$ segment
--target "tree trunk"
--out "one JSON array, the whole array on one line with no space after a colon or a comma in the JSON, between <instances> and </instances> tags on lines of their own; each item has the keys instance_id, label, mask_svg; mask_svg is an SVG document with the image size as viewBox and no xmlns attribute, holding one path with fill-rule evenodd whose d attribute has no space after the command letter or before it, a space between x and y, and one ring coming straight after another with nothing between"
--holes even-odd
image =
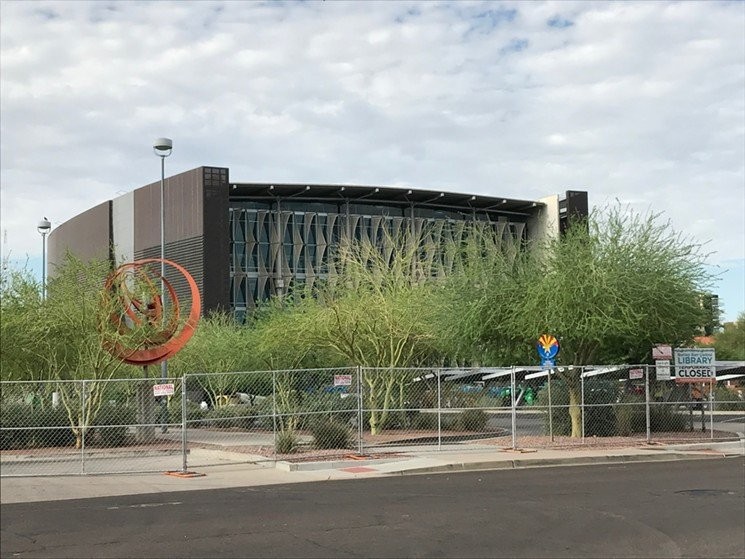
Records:
<instances>
[{"instance_id":1,"label":"tree trunk","mask_svg":"<svg viewBox=\"0 0 745 559\"><path fill-rule=\"evenodd\" d=\"M137 419L138 425L136 429L136 440L141 443L149 442L153 440L155 435L155 428L153 424L155 423L155 400L150 383L146 379L142 382L138 383L136 395L137 407Z\"/></svg>"},{"instance_id":2,"label":"tree trunk","mask_svg":"<svg viewBox=\"0 0 745 559\"><path fill-rule=\"evenodd\" d=\"M569 383L569 413L571 420L571 436L575 438L581 437L582 433L582 421L581 398L581 388L578 383Z\"/></svg>"},{"instance_id":3,"label":"tree trunk","mask_svg":"<svg viewBox=\"0 0 745 559\"><path fill-rule=\"evenodd\" d=\"M369 423L371 436L379 434L379 413L376 400L377 398L377 384L376 379L366 378L365 380L369 391L367 399L370 414Z\"/></svg>"}]
</instances>

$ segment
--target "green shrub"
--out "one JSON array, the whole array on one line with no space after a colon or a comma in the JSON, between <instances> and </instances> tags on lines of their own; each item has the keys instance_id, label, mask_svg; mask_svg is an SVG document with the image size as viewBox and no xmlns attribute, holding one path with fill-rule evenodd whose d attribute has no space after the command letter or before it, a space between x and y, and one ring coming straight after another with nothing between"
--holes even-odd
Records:
<instances>
[{"instance_id":1,"label":"green shrub","mask_svg":"<svg viewBox=\"0 0 745 559\"><path fill-rule=\"evenodd\" d=\"M186 418L187 422L194 422L194 424L187 426L191 428L200 427L204 426L202 420L204 420L207 412L201 408L201 407L198 403L187 401L186 406ZM171 424L182 423L183 412L180 403L171 407L169 412Z\"/></svg>"},{"instance_id":2,"label":"green shrub","mask_svg":"<svg viewBox=\"0 0 745 559\"><path fill-rule=\"evenodd\" d=\"M5 450L25 448L61 446L68 446L74 443L74 438L65 409L61 406L57 408L49 407L42 409L26 404L6 404L0 410L0 423L3 429L0 433L0 448Z\"/></svg>"},{"instance_id":3,"label":"green shrub","mask_svg":"<svg viewBox=\"0 0 745 559\"><path fill-rule=\"evenodd\" d=\"M639 433L646 432L646 407L644 397L637 395L630 394L624 396L619 404L614 406L617 434L621 436L629 436L635 433Z\"/></svg>"},{"instance_id":4,"label":"green shrub","mask_svg":"<svg viewBox=\"0 0 745 559\"><path fill-rule=\"evenodd\" d=\"M615 383L607 380L591 378L585 381L585 414L584 423L586 436L611 436L616 433L615 414L611 404L615 402L617 393ZM551 381L551 398L552 410L551 417L554 436L571 436L571 418L569 412L569 392L565 382L559 379ZM544 424L546 433L549 432L548 399L547 383L546 382L538 393L537 406L545 407Z\"/></svg>"},{"instance_id":5,"label":"green shrub","mask_svg":"<svg viewBox=\"0 0 745 559\"><path fill-rule=\"evenodd\" d=\"M436 430L438 427L438 417L437 413L420 413L413 417L413 425L414 429L419 430Z\"/></svg>"},{"instance_id":6,"label":"green shrub","mask_svg":"<svg viewBox=\"0 0 745 559\"><path fill-rule=\"evenodd\" d=\"M299 444L299 440L297 435L294 431L288 430L284 430L277 433L275 449L278 454L291 454L297 451Z\"/></svg>"},{"instance_id":7,"label":"green shrub","mask_svg":"<svg viewBox=\"0 0 745 559\"><path fill-rule=\"evenodd\" d=\"M230 405L211 409L207 412L205 417L208 421L203 422L204 427L227 428L237 428L247 430L252 428L255 420L255 413L252 407L242 405Z\"/></svg>"},{"instance_id":8,"label":"green shrub","mask_svg":"<svg viewBox=\"0 0 745 559\"><path fill-rule=\"evenodd\" d=\"M116 447L123 446L127 443L129 426L135 424L137 413L135 408L130 406L116 406L114 407L102 407L97 416L94 425L87 434L93 443L108 447Z\"/></svg>"},{"instance_id":9,"label":"green shrub","mask_svg":"<svg viewBox=\"0 0 745 559\"><path fill-rule=\"evenodd\" d=\"M745 412L745 401L735 392L723 386L719 386L715 388L714 399L714 409L721 411L734 411Z\"/></svg>"},{"instance_id":10,"label":"green shrub","mask_svg":"<svg viewBox=\"0 0 745 559\"><path fill-rule=\"evenodd\" d=\"M38 447L61 447L74 445L75 441L75 437L70 426L69 418L64 407L60 406L55 408L49 407L42 410L37 410L33 416L33 424L42 427L31 431L32 441L32 445Z\"/></svg>"},{"instance_id":11,"label":"green shrub","mask_svg":"<svg viewBox=\"0 0 745 559\"><path fill-rule=\"evenodd\" d=\"M460 414L456 413L442 413L440 422L442 430L461 430Z\"/></svg>"},{"instance_id":12,"label":"green shrub","mask_svg":"<svg viewBox=\"0 0 745 559\"><path fill-rule=\"evenodd\" d=\"M650 428L651 432L679 432L689 430L690 411L679 411L668 405L658 405L650 405Z\"/></svg>"},{"instance_id":13,"label":"green shrub","mask_svg":"<svg viewBox=\"0 0 745 559\"><path fill-rule=\"evenodd\" d=\"M401 421L400 414L396 412L389 411L384 422L378 424L378 428L382 431L394 429L400 429L404 426ZM363 425L369 428L371 415L370 411L363 411ZM382 414L379 410L378 415L379 422Z\"/></svg>"},{"instance_id":14,"label":"green shrub","mask_svg":"<svg viewBox=\"0 0 745 559\"><path fill-rule=\"evenodd\" d=\"M299 411L309 414L307 417L311 418L321 412L328 412L328 415L341 422L348 423L357 418L357 410L358 402L355 395L350 395L343 398L337 393L316 393L307 395L299 407ZM309 419L308 423L314 422Z\"/></svg>"},{"instance_id":15,"label":"green shrub","mask_svg":"<svg viewBox=\"0 0 745 559\"><path fill-rule=\"evenodd\" d=\"M488 417L484 411L480 409L468 409L461 412L461 413L458 419L458 423L461 429L467 431L482 431L485 429Z\"/></svg>"},{"instance_id":16,"label":"green shrub","mask_svg":"<svg viewBox=\"0 0 745 559\"><path fill-rule=\"evenodd\" d=\"M20 429L30 426L30 422L32 410L31 406L20 404L3 404L0 408L0 425L3 429L0 432L0 448L4 450L19 448L24 448L29 447L30 431Z\"/></svg>"},{"instance_id":17,"label":"green shrub","mask_svg":"<svg viewBox=\"0 0 745 559\"><path fill-rule=\"evenodd\" d=\"M566 385L562 381L556 380L552 380L551 387L551 422L549 422L549 412L548 383L544 383L538 393L535 405L543 408L544 424L545 433L548 434L551 428L554 436L567 436L571 435L571 419L568 412L569 396Z\"/></svg>"},{"instance_id":18,"label":"green shrub","mask_svg":"<svg viewBox=\"0 0 745 559\"><path fill-rule=\"evenodd\" d=\"M324 418L314 421L311 425L311 431L314 441L314 447L317 449L339 449L350 448L352 445L352 434L350 429L345 425L332 419Z\"/></svg>"},{"instance_id":19,"label":"green shrub","mask_svg":"<svg viewBox=\"0 0 745 559\"><path fill-rule=\"evenodd\" d=\"M254 428L273 430L274 426L273 405L272 399L268 398L252 408L255 414L254 424Z\"/></svg>"}]
</instances>

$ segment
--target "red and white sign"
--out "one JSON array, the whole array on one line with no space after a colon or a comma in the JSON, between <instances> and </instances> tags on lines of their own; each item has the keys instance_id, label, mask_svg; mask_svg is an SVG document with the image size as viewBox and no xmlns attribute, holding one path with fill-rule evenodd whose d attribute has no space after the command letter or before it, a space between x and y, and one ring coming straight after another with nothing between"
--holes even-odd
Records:
<instances>
[{"instance_id":1,"label":"red and white sign","mask_svg":"<svg viewBox=\"0 0 745 559\"><path fill-rule=\"evenodd\" d=\"M652 348L652 357L654 361L663 360L673 360L673 355L672 346L663 344L658 344Z\"/></svg>"},{"instance_id":2,"label":"red and white sign","mask_svg":"<svg viewBox=\"0 0 745 559\"><path fill-rule=\"evenodd\" d=\"M153 392L155 397L169 396L175 394L175 389L174 384L161 384L153 386Z\"/></svg>"},{"instance_id":3,"label":"red and white sign","mask_svg":"<svg viewBox=\"0 0 745 559\"><path fill-rule=\"evenodd\" d=\"M636 368L634 369L630 369L629 372L629 379L631 380L640 379L644 378L644 369L640 368Z\"/></svg>"},{"instance_id":4,"label":"red and white sign","mask_svg":"<svg viewBox=\"0 0 745 559\"><path fill-rule=\"evenodd\" d=\"M340 375L334 375L334 386L351 386L352 382L352 375L346 374L342 374Z\"/></svg>"}]
</instances>

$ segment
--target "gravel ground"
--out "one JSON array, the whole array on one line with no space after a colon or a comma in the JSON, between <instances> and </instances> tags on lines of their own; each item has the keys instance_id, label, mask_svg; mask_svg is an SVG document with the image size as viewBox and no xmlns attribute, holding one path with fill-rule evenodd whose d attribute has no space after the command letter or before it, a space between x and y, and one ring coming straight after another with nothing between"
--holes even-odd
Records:
<instances>
[{"instance_id":1,"label":"gravel ground","mask_svg":"<svg viewBox=\"0 0 745 559\"><path fill-rule=\"evenodd\" d=\"M594 448L605 448L610 449L704 442L711 440L719 442L740 440L732 432L714 430L713 440L709 430L703 432L695 431L653 433L652 441L647 443L645 434L628 437L589 437L581 439L564 436L555 436L552 441L549 436L521 436L517 438L517 447L521 449L547 449L580 450ZM189 442L188 447L227 451L260 457L294 462L354 459L358 456L356 448L340 449L314 449L309 445L301 445L296 453L275 455L273 446L243 445L226 445ZM407 456L407 454L396 450L397 445L426 447L437 443L437 431L389 431L375 436L364 434L364 447L369 449L364 455L364 459L371 459L396 456ZM442 434L442 442L449 447L459 443L468 443L505 448L512 448L512 436L490 436L494 433L482 433L447 431ZM157 440L150 444L134 445L122 447L86 447L86 453L114 453L118 451L173 451L181 448L180 443L168 440ZM0 454L11 455L41 456L79 454L81 450L70 447L48 447L3 450Z\"/></svg>"},{"instance_id":2,"label":"gravel ground","mask_svg":"<svg viewBox=\"0 0 745 559\"><path fill-rule=\"evenodd\" d=\"M521 449L545 449L580 450L594 448L616 449L634 447L655 446L665 444L711 441L711 431L654 433L652 442L647 443L645 434L631 437L589 437L582 439L563 436L555 436L552 441L549 436L522 436L517 439L517 447ZM408 431L403 433L387 432L374 436L366 434L364 438L365 446L375 449L364 453L364 459L388 458L394 456L409 456L404 452L396 452L396 443L414 446L418 438L421 446L432 446L431 440L437 438L437 433L432 431ZM297 453L276 455L276 459L291 462L346 460L359 458L355 449L314 449L309 446L300 446ZM512 448L512 436L485 438L489 434L475 434L471 432L460 432L448 431L446 436L452 439L458 438L460 442L507 448ZM240 446L198 445L190 444L190 446L228 450L232 452L249 454L275 460L274 449L270 446ZM714 431L714 441L719 442L740 440L730 432ZM390 452L379 445L390 445Z\"/></svg>"}]
</instances>

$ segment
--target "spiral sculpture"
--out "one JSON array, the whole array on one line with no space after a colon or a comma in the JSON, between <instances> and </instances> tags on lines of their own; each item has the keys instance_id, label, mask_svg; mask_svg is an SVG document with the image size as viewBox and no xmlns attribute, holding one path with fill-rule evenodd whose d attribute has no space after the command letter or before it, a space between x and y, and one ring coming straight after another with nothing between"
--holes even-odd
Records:
<instances>
[{"instance_id":1,"label":"spiral sculpture","mask_svg":"<svg viewBox=\"0 0 745 559\"><path fill-rule=\"evenodd\" d=\"M104 346L111 354L129 364L144 366L153 365L170 358L183 348L195 331L201 312L201 301L198 288L192 276L181 266L171 261L158 258L150 258L122 264L108 276L105 285L105 292L111 303L109 323L115 332L115 336L106 336ZM153 269L151 265L162 263L175 269L184 277L190 289L191 305L185 321L181 325L180 304L171 283ZM165 320L164 298L166 294L170 302L169 314ZM164 294L160 293L159 285L162 280Z\"/></svg>"}]
</instances>

